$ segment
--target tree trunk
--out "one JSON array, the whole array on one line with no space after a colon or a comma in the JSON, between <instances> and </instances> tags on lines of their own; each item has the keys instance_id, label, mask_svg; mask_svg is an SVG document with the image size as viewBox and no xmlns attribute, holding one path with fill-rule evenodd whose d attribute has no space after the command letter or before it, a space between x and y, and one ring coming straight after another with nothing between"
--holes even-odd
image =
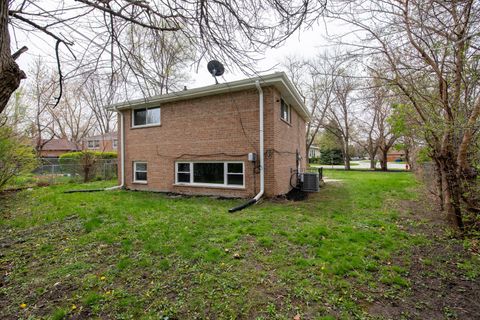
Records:
<instances>
[{"instance_id":1,"label":"tree trunk","mask_svg":"<svg viewBox=\"0 0 480 320\"><path fill-rule=\"evenodd\" d=\"M386 171L388 170L387 165L387 150L385 149L383 150L381 150L381 157L380 161L381 169L382 171Z\"/></svg>"},{"instance_id":2,"label":"tree trunk","mask_svg":"<svg viewBox=\"0 0 480 320\"><path fill-rule=\"evenodd\" d=\"M439 159L442 175L442 188L443 192L444 208L447 214L447 218L450 224L457 229L463 232L464 228L460 199L461 199L461 185L456 172L455 164L452 158L447 157L443 157Z\"/></svg>"},{"instance_id":3,"label":"tree trunk","mask_svg":"<svg viewBox=\"0 0 480 320\"><path fill-rule=\"evenodd\" d=\"M436 192L440 206L442 211L444 211L444 201L443 180L443 174L441 168L441 166L438 160L434 159L435 161L435 176Z\"/></svg>"},{"instance_id":4,"label":"tree trunk","mask_svg":"<svg viewBox=\"0 0 480 320\"><path fill-rule=\"evenodd\" d=\"M345 170L351 170L351 168L349 156L346 156L345 161Z\"/></svg>"},{"instance_id":5,"label":"tree trunk","mask_svg":"<svg viewBox=\"0 0 480 320\"><path fill-rule=\"evenodd\" d=\"M349 145L349 140L347 139L345 139L344 144L345 142L344 152L344 156L345 170L349 170L351 169L350 162Z\"/></svg>"},{"instance_id":6,"label":"tree trunk","mask_svg":"<svg viewBox=\"0 0 480 320\"><path fill-rule=\"evenodd\" d=\"M370 169L375 170L376 165L375 156L373 155L374 156L370 156Z\"/></svg>"},{"instance_id":7,"label":"tree trunk","mask_svg":"<svg viewBox=\"0 0 480 320\"><path fill-rule=\"evenodd\" d=\"M2 113L14 91L18 88L22 79L26 78L25 74L19 67L15 61L15 58L19 56L22 52L26 50L26 47L23 48L13 56L12 56L10 48L10 37L8 27L8 5L9 1L0 1L0 113Z\"/></svg>"},{"instance_id":8,"label":"tree trunk","mask_svg":"<svg viewBox=\"0 0 480 320\"><path fill-rule=\"evenodd\" d=\"M414 168L413 163L413 162L410 155L410 151L408 147L405 147L405 160L408 165L410 169L410 171L413 171L417 168Z\"/></svg>"}]
</instances>

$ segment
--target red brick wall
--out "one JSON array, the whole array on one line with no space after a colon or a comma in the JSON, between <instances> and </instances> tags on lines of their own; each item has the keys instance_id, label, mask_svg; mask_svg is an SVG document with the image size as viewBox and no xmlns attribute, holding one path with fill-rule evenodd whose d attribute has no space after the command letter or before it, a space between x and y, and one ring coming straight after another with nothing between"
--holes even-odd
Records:
<instances>
[{"instance_id":1,"label":"red brick wall","mask_svg":"<svg viewBox=\"0 0 480 320\"><path fill-rule=\"evenodd\" d=\"M232 197L250 197L258 193L260 180L259 174L253 175L254 165L247 160L247 154L251 152L258 153L259 147L259 113L258 90L252 89L243 91L163 104L161 106L161 125L147 128L131 128L131 110L124 111L126 148L125 177L126 187L132 189L174 192L189 194L208 194ZM175 186L175 161L217 160L222 161L237 160L244 161L245 188L240 189L182 186ZM265 123L265 149L284 148L294 152L297 147L305 148L304 137L305 125L300 137L289 137L287 145L283 140L278 143L274 134L288 135L300 133L298 126L300 122L297 115L292 113L292 126L280 127L280 104L275 102L279 94L273 87L268 87L264 89ZM276 171L295 166L295 154L288 158L275 154L265 159L266 183L266 195L271 196L287 192L289 188L286 178L290 173ZM133 161L146 161L148 165L148 184L133 183ZM293 145L301 139L300 146ZM276 166L277 157L280 164ZM282 130L289 130L284 134Z\"/></svg>"}]
</instances>

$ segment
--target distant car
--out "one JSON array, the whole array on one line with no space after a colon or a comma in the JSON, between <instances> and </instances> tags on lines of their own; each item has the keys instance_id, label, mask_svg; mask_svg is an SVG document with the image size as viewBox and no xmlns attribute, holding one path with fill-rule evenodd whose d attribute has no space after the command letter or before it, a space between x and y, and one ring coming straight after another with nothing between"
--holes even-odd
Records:
<instances>
[{"instance_id":1,"label":"distant car","mask_svg":"<svg viewBox=\"0 0 480 320\"><path fill-rule=\"evenodd\" d=\"M351 160L356 161L361 160L361 158L359 157L352 157Z\"/></svg>"}]
</instances>

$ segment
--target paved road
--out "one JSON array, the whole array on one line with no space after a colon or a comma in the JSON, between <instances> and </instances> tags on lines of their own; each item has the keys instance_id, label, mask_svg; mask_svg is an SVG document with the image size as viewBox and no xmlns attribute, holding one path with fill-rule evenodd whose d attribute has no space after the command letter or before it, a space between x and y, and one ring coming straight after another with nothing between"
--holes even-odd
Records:
<instances>
[{"instance_id":1,"label":"paved road","mask_svg":"<svg viewBox=\"0 0 480 320\"><path fill-rule=\"evenodd\" d=\"M351 161L351 170L364 169L362 170L371 168L370 167L370 163L367 159L367 161ZM392 162L388 162L387 167L388 169L395 170L404 170L405 168L405 164L403 164ZM327 169L331 168L334 169L344 169L344 165L312 165L318 167L323 167ZM376 168L380 169L380 165L377 161L377 165Z\"/></svg>"}]
</instances>

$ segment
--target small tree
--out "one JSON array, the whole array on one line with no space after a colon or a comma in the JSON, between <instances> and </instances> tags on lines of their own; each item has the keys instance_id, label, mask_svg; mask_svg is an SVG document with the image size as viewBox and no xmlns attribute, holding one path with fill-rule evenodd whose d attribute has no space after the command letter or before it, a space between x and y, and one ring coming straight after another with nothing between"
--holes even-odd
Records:
<instances>
[{"instance_id":1,"label":"small tree","mask_svg":"<svg viewBox=\"0 0 480 320\"><path fill-rule=\"evenodd\" d=\"M103 152L85 151L80 152L76 152L66 153L60 156L59 161L63 171L67 172L73 175L78 175L82 177L83 182L87 182L92 180L94 178L97 171L99 162L106 159L115 159L117 156L117 154L113 152Z\"/></svg>"},{"instance_id":2,"label":"small tree","mask_svg":"<svg viewBox=\"0 0 480 320\"><path fill-rule=\"evenodd\" d=\"M34 150L28 145L23 143L24 141L13 133L12 129L6 126L0 126L0 191L15 177L21 174L29 172L35 168L37 162L34 154Z\"/></svg>"}]
</instances>

